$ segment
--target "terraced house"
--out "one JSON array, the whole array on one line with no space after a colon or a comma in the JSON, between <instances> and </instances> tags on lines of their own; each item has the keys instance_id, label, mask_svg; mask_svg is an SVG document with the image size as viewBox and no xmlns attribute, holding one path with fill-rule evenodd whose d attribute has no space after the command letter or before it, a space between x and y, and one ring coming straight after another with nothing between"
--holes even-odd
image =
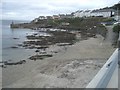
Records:
<instances>
[{"instance_id":1,"label":"terraced house","mask_svg":"<svg viewBox=\"0 0 120 90\"><path fill-rule=\"evenodd\" d=\"M74 13L74 17L88 17L92 16L99 17L109 17L114 16L116 11L113 9L100 9L96 10L88 10L82 11L84 10L77 11Z\"/></svg>"}]
</instances>

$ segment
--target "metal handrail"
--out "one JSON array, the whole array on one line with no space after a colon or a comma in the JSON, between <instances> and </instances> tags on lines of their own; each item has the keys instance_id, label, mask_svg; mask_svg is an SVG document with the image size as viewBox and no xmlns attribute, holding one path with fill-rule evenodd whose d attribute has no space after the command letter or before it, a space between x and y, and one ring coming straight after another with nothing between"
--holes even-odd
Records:
<instances>
[{"instance_id":1,"label":"metal handrail","mask_svg":"<svg viewBox=\"0 0 120 90\"><path fill-rule=\"evenodd\" d=\"M113 74L118 63L118 50L117 48L108 60L100 70L97 74L87 86L86 88L106 88Z\"/></svg>"}]
</instances>

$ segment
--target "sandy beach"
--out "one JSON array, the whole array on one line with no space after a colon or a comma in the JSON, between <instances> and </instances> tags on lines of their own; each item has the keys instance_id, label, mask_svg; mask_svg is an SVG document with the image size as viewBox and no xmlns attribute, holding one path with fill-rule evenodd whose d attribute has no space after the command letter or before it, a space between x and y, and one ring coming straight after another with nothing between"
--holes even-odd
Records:
<instances>
[{"instance_id":1,"label":"sandy beach","mask_svg":"<svg viewBox=\"0 0 120 90\"><path fill-rule=\"evenodd\" d=\"M2 71L2 75L3 75L2 79L2 83L4 88L84 88L92 79L104 64L114 51L116 49L112 47L110 43L107 43L105 42L103 37L99 35L97 35L97 38L90 38L87 40L80 41L70 46L58 47L52 46L48 51L49 53L52 49L53 52L57 51L59 53L56 53L53 57L42 59L44 60L38 60L34 61L28 60L27 61L25 64L19 65L7 66L7 68L3 68Z\"/></svg>"}]
</instances>

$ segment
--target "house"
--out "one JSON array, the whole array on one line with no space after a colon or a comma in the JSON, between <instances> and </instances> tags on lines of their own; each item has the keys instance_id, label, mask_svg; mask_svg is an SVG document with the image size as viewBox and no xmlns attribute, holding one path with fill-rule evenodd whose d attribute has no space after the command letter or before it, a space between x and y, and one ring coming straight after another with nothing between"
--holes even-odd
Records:
<instances>
[{"instance_id":1,"label":"house","mask_svg":"<svg viewBox=\"0 0 120 90\"><path fill-rule=\"evenodd\" d=\"M53 19L53 17L51 16L46 16L47 19L50 20L48 19Z\"/></svg>"},{"instance_id":2,"label":"house","mask_svg":"<svg viewBox=\"0 0 120 90\"><path fill-rule=\"evenodd\" d=\"M114 17L113 17L115 20L120 22L120 10L117 10L115 13Z\"/></svg>"},{"instance_id":3,"label":"house","mask_svg":"<svg viewBox=\"0 0 120 90\"><path fill-rule=\"evenodd\" d=\"M114 16L116 11L113 9L98 9L96 10L88 10L82 11L84 10L78 11L77 11L74 13L74 17L85 17L96 16L94 17L98 16L105 17L110 17Z\"/></svg>"},{"instance_id":4,"label":"house","mask_svg":"<svg viewBox=\"0 0 120 90\"><path fill-rule=\"evenodd\" d=\"M35 19L30 22L36 23L34 22L38 22L38 18L35 18Z\"/></svg>"},{"instance_id":5,"label":"house","mask_svg":"<svg viewBox=\"0 0 120 90\"><path fill-rule=\"evenodd\" d=\"M71 14L66 14L66 18L73 18L73 15Z\"/></svg>"},{"instance_id":6,"label":"house","mask_svg":"<svg viewBox=\"0 0 120 90\"><path fill-rule=\"evenodd\" d=\"M53 19L60 19L60 16L58 15L53 15Z\"/></svg>"},{"instance_id":7,"label":"house","mask_svg":"<svg viewBox=\"0 0 120 90\"><path fill-rule=\"evenodd\" d=\"M85 17L90 17L91 15L91 10L86 10L83 12Z\"/></svg>"},{"instance_id":8,"label":"house","mask_svg":"<svg viewBox=\"0 0 120 90\"><path fill-rule=\"evenodd\" d=\"M74 15L74 17L89 17L91 13L91 10L84 10L86 11L81 10L79 11L77 11Z\"/></svg>"},{"instance_id":9,"label":"house","mask_svg":"<svg viewBox=\"0 0 120 90\"><path fill-rule=\"evenodd\" d=\"M120 15L117 15L115 16L114 17L115 20L120 22Z\"/></svg>"},{"instance_id":10,"label":"house","mask_svg":"<svg viewBox=\"0 0 120 90\"><path fill-rule=\"evenodd\" d=\"M60 19L69 18L73 18L73 15L71 14L65 14L67 15L63 14L59 14L60 18Z\"/></svg>"},{"instance_id":11,"label":"house","mask_svg":"<svg viewBox=\"0 0 120 90\"><path fill-rule=\"evenodd\" d=\"M59 14L60 19L62 19L66 18L66 15L64 14Z\"/></svg>"},{"instance_id":12,"label":"house","mask_svg":"<svg viewBox=\"0 0 120 90\"><path fill-rule=\"evenodd\" d=\"M111 17L115 15L115 10L111 9L103 9L99 10L94 10L91 12L91 16L98 16L107 17Z\"/></svg>"},{"instance_id":13,"label":"house","mask_svg":"<svg viewBox=\"0 0 120 90\"><path fill-rule=\"evenodd\" d=\"M43 20L47 18L44 16L39 16L38 19Z\"/></svg>"},{"instance_id":14,"label":"house","mask_svg":"<svg viewBox=\"0 0 120 90\"><path fill-rule=\"evenodd\" d=\"M82 17L81 14L83 11L81 10L80 12L79 10L74 13L74 17Z\"/></svg>"}]
</instances>

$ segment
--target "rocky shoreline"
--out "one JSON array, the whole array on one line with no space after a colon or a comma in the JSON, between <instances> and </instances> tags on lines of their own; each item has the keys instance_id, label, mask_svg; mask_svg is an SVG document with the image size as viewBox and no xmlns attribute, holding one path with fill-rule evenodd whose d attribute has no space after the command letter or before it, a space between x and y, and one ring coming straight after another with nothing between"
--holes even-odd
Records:
<instances>
[{"instance_id":1,"label":"rocky shoreline","mask_svg":"<svg viewBox=\"0 0 120 90\"><path fill-rule=\"evenodd\" d=\"M50 56L51 58L55 52L56 53L59 53L56 51L54 51L54 53L49 53L46 51L51 45L55 45L61 47L61 46L65 47L70 45L74 45L75 43L79 41L86 40L92 37L94 38L98 38L97 37L96 35L98 34L104 37L105 40L107 31L106 27L101 24L101 20L102 21L106 18L99 18L93 17L91 18L87 18L83 19L81 18L70 20L55 20L53 21L57 23L59 22L59 25L55 25L52 23L50 24L52 25L48 24L49 20L47 22L43 20L35 23L34 22L26 23L16 24L12 23L11 26L12 29L17 28L27 28L32 29L37 33L30 34L32 35L27 34L26 36L26 40L22 43L17 45L18 46L13 46L10 48L16 49L18 48L33 49L35 50L35 54L27 58L33 60L34 60L46 58ZM66 21L71 22L69 26L62 26L60 23L62 22ZM41 37L40 33L43 32L47 34L42 36ZM81 20L79 21L82 22L77 25L78 20ZM15 39L20 39L18 38L12 38ZM45 23L40 23L43 22ZM2 66L3 67L4 63ZM74 24L73 22L74 20Z\"/></svg>"},{"instance_id":2,"label":"rocky shoreline","mask_svg":"<svg viewBox=\"0 0 120 90\"><path fill-rule=\"evenodd\" d=\"M27 33L26 38L26 39L23 43L19 44L18 44L15 46L13 46L9 47L15 49L19 48L30 49L34 49L36 54L29 57L28 58L28 59L33 60L42 59L46 58L50 56L50 57L54 56L51 54L58 53L58 51L55 51L51 53L49 53L45 50L49 49L50 46L55 45L59 47L63 47L67 48L65 47L72 45L77 42L81 40L86 40L91 37L97 38L96 37L96 35L95 34L87 33L83 33L79 31L69 31L62 29L49 29L49 30L45 28L43 28L40 30L36 30L38 31L29 35L29 33ZM0 66L3 67L5 66L3 65L19 65L15 63L17 62L13 62L12 60L12 64L8 64L2 63L4 64ZM46 33L45 37L43 34L41 37L40 33L42 32L41 30L43 30L44 29L44 33ZM9 60L6 62L11 63ZM20 59L19 63L21 61Z\"/></svg>"},{"instance_id":3,"label":"rocky shoreline","mask_svg":"<svg viewBox=\"0 0 120 90\"><path fill-rule=\"evenodd\" d=\"M28 59L36 61L35 60L41 59L41 60L45 58L52 57L55 52L56 53L58 53L58 51L54 51L54 53L53 53L48 53L46 50L47 48L48 50L51 45L56 45L60 47L62 47L62 46L66 48L66 46L73 45L77 42L82 40L86 40L91 37L96 38L97 38L96 35L98 33L94 32L90 32L90 29L89 31L87 30L82 31L78 30L73 30L57 29L45 28L41 28L37 30L33 30L38 32L34 33L30 34L32 35L27 34L26 37L27 40L22 43L17 45L18 46L15 46L9 47L15 49L19 48L32 49L36 49L35 52L36 54L29 57L28 58ZM1 67L3 67L3 68L7 66L5 65L19 65L15 63L17 62L12 62L12 64L8 64L2 63ZM25 22L24 24L15 24L22 27L27 24L25 24ZM45 37L43 34L41 37L40 33L42 32L46 33ZM6 62L11 63L9 60ZM15 39L20 39L18 38L12 38ZM17 63L21 62L21 60L18 62ZM21 27L16 27L19 28ZM104 32L106 32L105 30Z\"/></svg>"}]
</instances>

